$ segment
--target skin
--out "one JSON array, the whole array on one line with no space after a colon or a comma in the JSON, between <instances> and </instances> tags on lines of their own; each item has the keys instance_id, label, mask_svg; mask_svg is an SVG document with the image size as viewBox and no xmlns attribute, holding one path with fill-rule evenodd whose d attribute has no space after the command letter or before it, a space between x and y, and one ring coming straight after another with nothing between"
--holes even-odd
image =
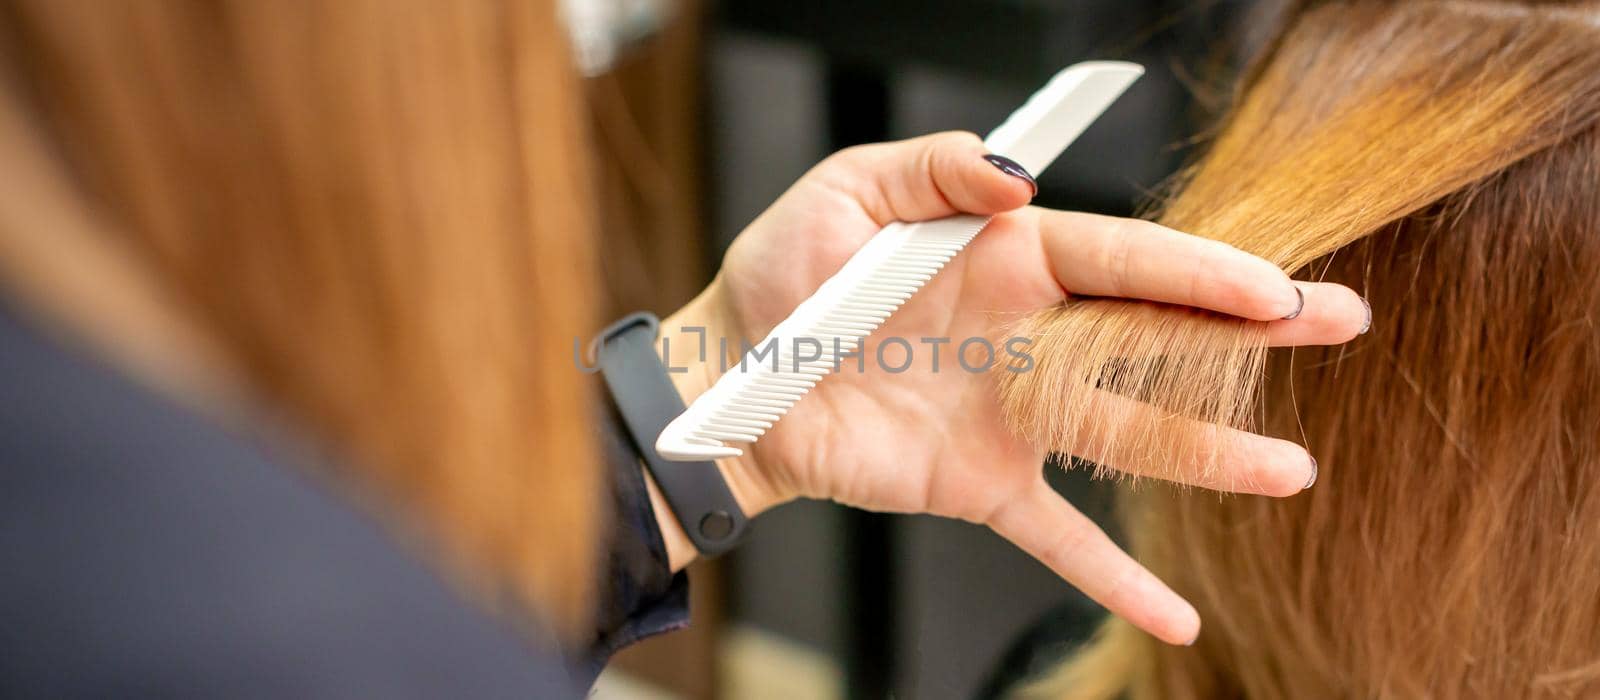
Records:
<instances>
[{"instance_id":1,"label":"skin","mask_svg":"<svg viewBox=\"0 0 1600 700\"><path fill-rule=\"evenodd\" d=\"M872 511L935 514L989 526L1110 610L1170 644L1190 644L1198 636L1201 622L1194 608L1110 541L1104 532L1047 486L1041 465L1046 455L1005 428L992 373L960 370L953 345L968 337L1003 337L1004 323L1076 295L1125 297L1188 305L1267 322L1274 346L1344 343L1362 331L1369 314L1357 293L1340 285L1292 281L1274 265L1225 245L1141 221L1029 207L1033 186L983 160L986 151L975 134L954 132L843 150L813 168L742 232L728 252L719 276L693 301L661 324L671 348L669 362L688 371L671 375L687 403L707 389L719 375L715 339L759 341L873 235L890 221L918 221L965 213L997 215L989 226L865 343L867 371L850 366L820 382L788 415L739 457L717 461L741 506L750 517L795 498L827 499ZM1276 497L1289 496L1309 487L1316 471L1307 451L1294 443L1236 432L1218 442L1224 473L1208 477L1179 465L1180 482ZM697 554L653 484L652 498L674 571L687 565ZM874 361L878 339L899 336L914 344L913 363L906 372L884 373ZM933 335L956 339L940 349L940 371L932 371L931 348L918 340ZM704 327L714 349L698 363L699 334L684 327ZM902 363L904 349L888 348L884 357L890 366ZM1093 458L1117 469L1115 455L1079 455Z\"/></svg>"}]
</instances>

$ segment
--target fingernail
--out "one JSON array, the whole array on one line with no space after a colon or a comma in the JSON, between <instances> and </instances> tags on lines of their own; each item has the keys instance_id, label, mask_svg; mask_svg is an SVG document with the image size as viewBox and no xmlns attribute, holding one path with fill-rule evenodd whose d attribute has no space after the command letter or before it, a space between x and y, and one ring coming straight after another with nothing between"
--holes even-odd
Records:
<instances>
[{"instance_id":1,"label":"fingernail","mask_svg":"<svg viewBox=\"0 0 1600 700\"><path fill-rule=\"evenodd\" d=\"M1305 301L1303 291L1297 286L1293 286L1297 296L1297 305L1294 311L1281 318L1284 320L1291 320L1297 318L1304 310Z\"/></svg>"},{"instance_id":2,"label":"fingernail","mask_svg":"<svg viewBox=\"0 0 1600 700\"><path fill-rule=\"evenodd\" d=\"M1369 301L1364 297L1359 297L1365 309L1365 320L1358 334L1366 334L1370 329L1372 322L1372 311Z\"/></svg>"},{"instance_id":3,"label":"fingernail","mask_svg":"<svg viewBox=\"0 0 1600 700\"><path fill-rule=\"evenodd\" d=\"M1199 631L1191 639L1183 645L1187 647L1191 647L1197 642L1199 635Z\"/></svg>"},{"instance_id":4,"label":"fingernail","mask_svg":"<svg viewBox=\"0 0 1600 700\"><path fill-rule=\"evenodd\" d=\"M997 154L986 154L984 159L1006 174L1025 180L1030 186L1035 196L1038 192L1038 185L1033 176L1022 166L1013 160Z\"/></svg>"},{"instance_id":5,"label":"fingernail","mask_svg":"<svg viewBox=\"0 0 1600 700\"><path fill-rule=\"evenodd\" d=\"M1319 472L1317 460L1313 457L1310 458L1311 466L1311 473L1309 478L1303 487L1303 490L1311 488L1317 480Z\"/></svg>"}]
</instances>

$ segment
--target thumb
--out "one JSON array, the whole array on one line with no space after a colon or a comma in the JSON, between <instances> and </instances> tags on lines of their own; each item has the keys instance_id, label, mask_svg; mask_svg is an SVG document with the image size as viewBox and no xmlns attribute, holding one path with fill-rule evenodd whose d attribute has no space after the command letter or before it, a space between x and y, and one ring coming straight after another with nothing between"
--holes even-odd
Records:
<instances>
[{"instance_id":1,"label":"thumb","mask_svg":"<svg viewBox=\"0 0 1600 700\"><path fill-rule=\"evenodd\" d=\"M1011 160L990 154L980 139L970 132L944 132L907 140L856 147L842 151L821 164L814 175L844 186L881 226L893 221L919 221L962 213L991 215L1022 207L1031 200L1037 188L1032 176Z\"/></svg>"}]
</instances>

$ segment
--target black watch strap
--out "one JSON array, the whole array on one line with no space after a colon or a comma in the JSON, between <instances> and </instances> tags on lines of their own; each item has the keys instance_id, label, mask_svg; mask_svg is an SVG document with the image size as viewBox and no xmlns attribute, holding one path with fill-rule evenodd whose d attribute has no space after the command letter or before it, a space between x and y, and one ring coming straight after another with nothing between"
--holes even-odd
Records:
<instances>
[{"instance_id":1,"label":"black watch strap","mask_svg":"<svg viewBox=\"0 0 1600 700\"><path fill-rule=\"evenodd\" d=\"M660 322L652 313L633 313L605 329L598 338L598 365L610 394L635 447L683 528L701 555L714 556L732 549L740 540L748 522L715 464L709 461L683 462L668 461L655 451L655 442L664 427L686 409L655 348Z\"/></svg>"}]
</instances>

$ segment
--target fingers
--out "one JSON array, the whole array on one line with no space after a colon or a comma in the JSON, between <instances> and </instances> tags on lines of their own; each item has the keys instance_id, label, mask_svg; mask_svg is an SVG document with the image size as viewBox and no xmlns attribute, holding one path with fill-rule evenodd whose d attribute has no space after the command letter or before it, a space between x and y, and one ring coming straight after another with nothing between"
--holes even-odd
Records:
<instances>
[{"instance_id":1,"label":"fingers","mask_svg":"<svg viewBox=\"0 0 1600 700\"><path fill-rule=\"evenodd\" d=\"M1275 347L1342 344L1365 332L1370 324L1370 308L1355 291L1342 285L1326 283L1296 282L1305 297L1304 311L1294 319L1273 321L1268 324L1268 343Z\"/></svg>"},{"instance_id":2,"label":"fingers","mask_svg":"<svg viewBox=\"0 0 1600 700\"><path fill-rule=\"evenodd\" d=\"M1293 316L1301 307L1301 299L1287 274L1272 263L1219 242L1185 234L1145 221L1081 213L1041 210L1039 223L1042 242L1057 279L1066 291L1077 294L1141 299L1198 307L1255 320L1268 321Z\"/></svg>"},{"instance_id":3,"label":"fingers","mask_svg":"<svg viewBox=\"0 0 1600 700\"><path fill-rule=\"evenodd\" d=\"M986 215L1015 209L1031 201L1035 187L1031 180L984 158L990 154L976 135L965 132L946 132L908 140L855 147L839 152L819 166L812 174L858 200L879 226L895 221L919 221L963 213Z\"/></svg>"},{"instance_id":4,"label":"fingers","mask_svg":"<svg viewBox=\"0 0 1600 700\"><path fill-rule=\"evenodd\" d=\"M998 511L989 522L991 528L1045 565L1111 612L1168 643L1182 645L1192 643L1200 631L1200 619L1194 608L1118 547L1091 521L1039 480L1036 485Z\"/></svg>"},{"instance_id":5,"label":"fingers","mask_svg":"<svg viewBox=\"0 0 1600 700\"><path fill-rule=\"evenodd\" d=\"M1073 455L1125 473L1162 479L1219 491L1282 497L1292 496L1312 486L1317 476L1317 465L1306 450L1295 443L1174 416L1134 399L1104 391L1097 392L1088 410L1095 420L1085 422L1081 433L1073 438L1070 451ZM1147 434L1159 431L1168 448L1158 455L1152 454L1144 441L1118 441L1117 436Z\"/></svg>"}]
</instances>

